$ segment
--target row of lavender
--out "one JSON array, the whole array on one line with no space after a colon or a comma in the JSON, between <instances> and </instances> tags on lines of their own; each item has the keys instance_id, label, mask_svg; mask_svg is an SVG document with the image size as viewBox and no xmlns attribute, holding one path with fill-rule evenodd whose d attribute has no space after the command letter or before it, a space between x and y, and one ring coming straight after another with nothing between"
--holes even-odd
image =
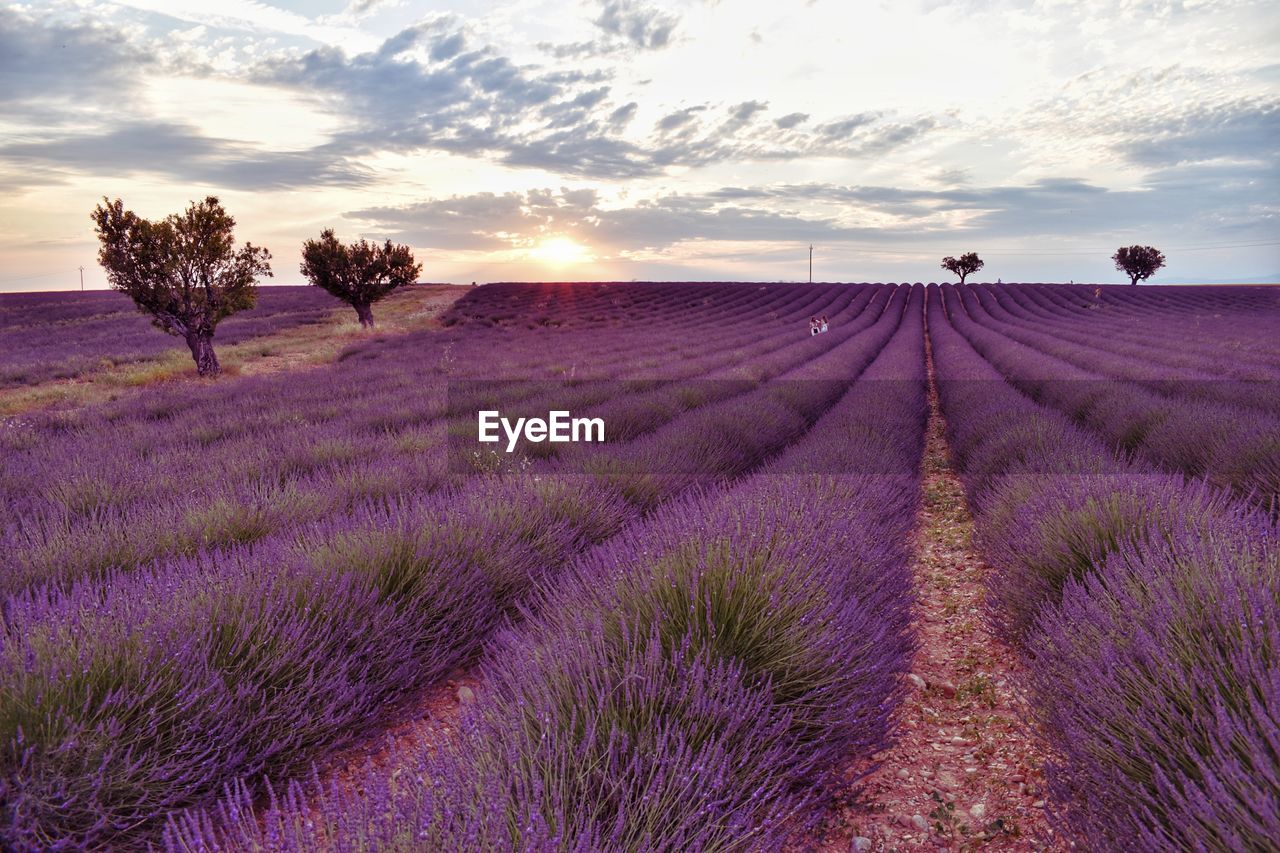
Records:
<instances>
[{"instance_id":1,"label":"row of lavender","mask_svg":"<svg viewBox=\"0 0 1280 853\"><path fill-rule=\"evenodd\" d=\"M474 292L444 317L446 326L472 325L485 327L566 328L605 324L635 324L641 322L662 322L671 315L686 316L710 309L715 310L758 289L769 290L767 285L754 286L732 282L695 283L685 282L654 282L641 284L567 282L540 284L536 288L524 283L494 283Z\"/></svg>"},{"instance_id":2,"label":"row of lavender","mask_svg":"<svg viewBox=\"0 0 1280 853\"><path fill-rule=\"evenodd\" d=\"M498 376L524 368L527 380L502 387L502 404L527 406L550 399L607 416L614 440L636 439L685 411L752 388L866 328L877 317L890 291L780 291L726 309L731 317L778 310L789 322L751 324L740 321L718 330L723 314L714 313L692 327L674 323L665 338L646 331L586 331L539 335L462 333L444 341L412 335L377 345L378 358L348 359L334 368L304 375L247 380L224 388L156 392L90 413L47 417L7 436L12 451L0 466L0 489L9 522L2 532L3 591L141 565L161 557L250 542L361 503L449 485L463 476L444 450L451 429L473 430L477 400L456 392L467 372L485 369ZM589 364L595 376L613 370L611 380L569 387L564 377L535 381L555 372L561 349L547 347L547 337ZM847 319L833 334L814 339L796 334L804 312L817 306Z\"/></svg>"},{"instance_id":3,"label":"row of lavender","mask_svg":"<svg viewBox=\"0 0 1280 853\"><path fill-rule=\"evenodd\" d=\"M1180 288L1159 288L1154 292L1145 289L1139 302L1135 292L1104 290L1095 298L1087 288L1027 288L1016 286L977 288L980 294L991 293L1005 309L1030 319L1039 331L1052 331L1055 335L1163 365L1188 366L1207 355L1216 357L1223 377L1242 379L1272 378L1280 363L1280 344L1266 335L1268 320L1280 312L1280 290L1260 288L1252 300L1246 298L1253 289L1215 288L1188 295ZM1177 303L1193 298L1191 306Z\"/></svg>"},{"instance_id":4,"label":"row of lavender","mask_svg":"<svg viewBox=\"0 0 1280 853\"><path fill-rule=\"evenodd\" d=\"M156 331L125 294L113 293L85 293L0 294L0 388L74 377L103 365L153 360L179 349L182 344ZM218 327L218 340L231 345L298 326L325 322L341 303L318 288L302 286L262 287L255 308L234 315Z\"/></svg>"},{"instance_id":5,"label":"row of lavender","mask_svg":"<svg viewBox=\"0 0 1280 853\"><path fill-rule=\"evenodd\" d=\"M348 744L396 710L397 705L477 655L493 630L578 553L691 487L744 474L795 440L838 398L895 329L906 297L883 289L861 303L870 321L850 324L862 333L803 338L795 367L751 391L694 408L640 439L601 449L599 475L562 474L550 460L518 475L473 478L455 487L360 508L264 538L255 544L160 560L155 566L19 593L6 600L0 660L3 840L18 848L136 843L156 829L169 811L205 801L233 778L295 774L313 759Z\"/></svg>"},{"instance_id":6,"label":"row of lavender","mask_svg":"<svg viewBox=\"0 0 1280 853\"><path fill-rule=\"evenodd\" d=\"M186 814L170 824L170 849L493 849L777 849L804 838L847 783L848 763L869 757L887 744L912 650L906 541L917 507L926 410L921 288L915 288L893 337L843 398L797 443L758 473L724 491L683 496L581 556L536 603L528 620L502 636L485 658L482 700L466 712L457 737L435 750L399 755L390 768L368 767L357 786L294 783L260 811L243 788L214 810ZM823 472L878 469L878 475Z\"/></svg>"},{"instance_id":7,"label":"row of lavender","mask_svg":"<svg viewBox=\"0 0 1280 853\"><path fill-rule=\"evenodd\" d=\"M1005 636L1024 654L1033 708L1053 754L1048 773L1054 817L1067 835L1090 849L1268 849L1280 835L1280 532L1268 515L1218 489L1112 453L1108 444L1052 407L1038 404L1011 386L1001 374L1032 355L1024 345L987 336L972 325L959 302L935 298L929 303L928 322L944 415L977 521L980 542L996 571L989 581L993 615Z\"/></svg>"},{"instance_id":8,"label":"row of lavender","mask_svg":"<svg viewBox=\"0 0 1280 853\"><path fill-rule=\"evenodd\" d=\"M1271 387L1280 376L1280 346L1269 346L1267 328L1280 310L1239 312L1232 317L1237 333L1252 341L1249 347L1184 330L1169 331L1161 314L1159 323L1146 323L1146 343L1121 341L1122 329L1091 321L1095 314L1074 312L1065 306L1058 309L1061 313L1031 311L1032 295L1018 288L1006 288L974 289L964 300L971 316L977 321L1002 331L1023 343L1074 365L1091 369L1107 377L1130 381L1163 395L1190 394L1239 406L1278 410L1277 398ZM1191 337L1193 341L1171 347L1169 338Z\"/></svg>"},{"instance_id":9,"label":"row of lavender","mask_svg":"<svg viewBox=\"0 0 1280 853\"><path fill-rule=\"evenodd\" d=\"M1182 369L1164 368L1109 352L1100 346L1071 343L991 312L976 291L943 287L944 305L953 324L1014 386L1099 434L1110 446L1136 454L1164 469L1206 479L1267 507L1280 507L1280 371L1271 373L1271 379L1231 382L1214 379L1226 356L1205 355ZM1280 321L1279 310L1259 320L1254 337L1266 344L1265 324Z\"/></svg>"}]
</instances>

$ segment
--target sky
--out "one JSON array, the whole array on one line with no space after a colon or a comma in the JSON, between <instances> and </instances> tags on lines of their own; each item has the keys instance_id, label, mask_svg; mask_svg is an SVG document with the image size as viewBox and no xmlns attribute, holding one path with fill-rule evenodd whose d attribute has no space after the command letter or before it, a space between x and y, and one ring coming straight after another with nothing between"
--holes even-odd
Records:
<instances>
[{"instance_id":1,"label":"sky","mask_svg":"<svg viewBox=\"0 0 1280 853\"><path fill-rule=\"evenodd\" d=\"M973 280L1122 282L1109 257L1121 244L1154 244L1169 260L1151 283L1280 281L1280 19L1271 3L1216 0L891 0L516 0L509 2L374 0L59 0L0 4L0 291L76 289L106 287L89 212L105 195L148 218L160 218L212 194L237 218L236 237L271 249L276 284L300 283L300 244L330 227L343 239L392 240L412 247L429 281L564 280L807 280L810 245L818 281L944 281L941 257L976 250L987 265Z\"/></svg>"}]
</instances>

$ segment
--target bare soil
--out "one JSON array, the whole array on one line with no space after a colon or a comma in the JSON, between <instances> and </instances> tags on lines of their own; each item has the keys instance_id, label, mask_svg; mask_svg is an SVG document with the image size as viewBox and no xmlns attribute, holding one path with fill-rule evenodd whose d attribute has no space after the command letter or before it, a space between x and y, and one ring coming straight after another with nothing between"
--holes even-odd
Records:
<instances>
[{"instance_id":1,"label":"bare soil","mask_svg":"<svg viewBox=\"0 0 1280 853\"><path fill-rule=\"evenodd\" d=\"M989 569L972 547L973 524L960 481L952 466L930 365L930 414L924 463L924 500L915 535L915 555L912 567L918 597L913 616L919 647L912 666L910 692L899 712L900 736L893 747L875 758L875 765L858 790L856 801L843 804L832 817L817 850L902 850L910 848L1016 850L1063 850L1068 848L1053 835L1045 817L1043 754L1033 733L1026 699L1016 687L1018 656L993 634L986 623L983 580ZM867 772L866 763L849 768L852 775Z\"/></svg>"},{"instance_id":2,"label":"bare soil","mask_svg":"<svg viewBox=\"0 0 1280 853\"><path fill-rule=\"evenodd\" d=\"M318 771L326 783L335 781L349 792L358 794L370 773L389 774L397 757L417 755L434 751L452 737L464 707L478 700L483 683L476 668L455 671L447 680L424 691L420 697L405 708L395 723L367 741L339 753L324 762Z\"/></svg>"}]
</instances>

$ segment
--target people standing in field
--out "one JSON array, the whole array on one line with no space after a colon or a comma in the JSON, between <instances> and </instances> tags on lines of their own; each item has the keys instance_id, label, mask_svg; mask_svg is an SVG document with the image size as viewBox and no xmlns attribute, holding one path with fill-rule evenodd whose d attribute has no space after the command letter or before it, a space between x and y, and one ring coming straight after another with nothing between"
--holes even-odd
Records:
<instances>
[{"instance_id":1,"label":"people standing in field","mask_svg":"<svg viewBox=\"0 0 1280 853\"><path fill-rule=\"evenodd\" d=\"M811 317L809 323L811 337L819 333L819 325L818 321L816 317Z\"/></svg>"},{"instance_id":2,"label":"people standing in field","mask_svg":"<svg viewBox=\"0 0 1280 853\"><path fill-rule=\"evenodd\" d=\"M822 315L820 322L820 332L825 333L829 330L827 315Z\"/></svg>"}]
</instances>

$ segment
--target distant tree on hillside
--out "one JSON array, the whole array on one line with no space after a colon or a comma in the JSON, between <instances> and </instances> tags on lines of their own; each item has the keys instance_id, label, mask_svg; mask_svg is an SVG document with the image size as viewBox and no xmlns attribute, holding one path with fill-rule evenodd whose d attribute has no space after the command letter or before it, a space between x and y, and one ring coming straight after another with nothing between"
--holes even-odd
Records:
<instances>
[{"instance_id":1,"label":"distant tree on hillside","mask_svg":"<svg viewBox=\"0 0 1280 853\"><path fill-rule=\"evenodd\" d=\"M968 275L984 267L984 263L974 251L961 255L958 259L949 255L942 259L941 267L957 275L962 285Z\"/></svg>"},{"instance_id":2,"label":"distant tree on hillside","mask_svg":"<svg viewBox=\"0 0 1280 853\"><path fill-rule=\"evenodd\" d=\"M121 199L105 201L91 213L101 245L98 257L112 287L129 295L141 311L150 314L155 325L166 332L185 339L201 376L215 376L221 371L212 343L218 321L240 310L251 308L256 300L257 276L271 276L268 250L246 243L236 251L232 232L236 222L211 195L201 202L192 202L185 212L152 222L124 209Z\"/></svg>"},{"instance_id":3,"label":"distant tree on hillside","mask_svg":"<svg viewBox=\"0 0 1280 853\"><path fill-rule=\"evenodd\" d=\"M331 229L325 229L318 240L308 240L303 245L301 272L315 285L353 306L363 327L372 328L375 324L370 306L398 287L414 283L423 266L415 261L408 246L392 244L388 239L382 246L361 239L348 245L341 243Z\"/></svg>"},{"instance_id":4,"label":"distant tree on hillside","mask_svg":"<svg viewBox=\"0 0 1280 853\"><path fill-rule=\"evenodd\" d=\"M1112 256L1116 269L1122 271L1131 278L1131 285L1137 285L1138 281L1148 279L1159 269L1165 266L1165 257L1162 252L1151 246L1132 245L1128 247L1122 247Z\"/></svg>"}]
</instances>

